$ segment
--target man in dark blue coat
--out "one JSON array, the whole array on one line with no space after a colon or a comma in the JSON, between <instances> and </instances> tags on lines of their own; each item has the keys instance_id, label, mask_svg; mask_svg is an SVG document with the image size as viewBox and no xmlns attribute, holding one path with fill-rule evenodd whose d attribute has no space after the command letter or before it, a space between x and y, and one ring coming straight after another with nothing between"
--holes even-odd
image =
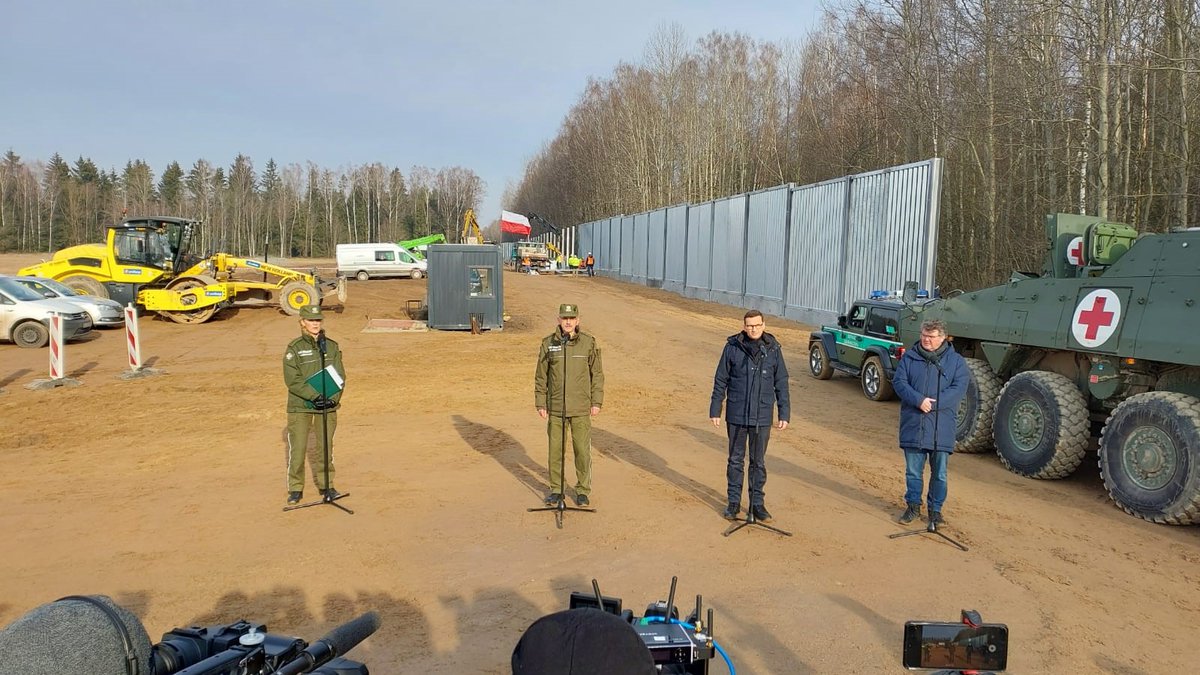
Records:
<instances>
[{"instance_id":1,"label":"man in dark blue coat","mask_svg":"<svg viewBox=\"0 0 1200 675\"><path fill-rule=\"evenodd\" d=\"M941 510L947 495L947 463L955 444L956 419L958 407L967 390L970 376L965 360L947 342L945 324L940 320L930 320L922 323L919 341L903 353L893 379L893 387L901 402L899 433L899 444L905 454L906 470L906 509L899 519L900 523L909 523L920 515L922 497L924 469L927 459L930 466L930 480L927 498L930 523L940 524L942 520Z\"/></svg>"},{"instance_id":2,"label":"man in dark blue coat","mask_svg":"<svg viewBox=\"0 0 1200 675\"><path fill-rule=\"evenodd\" d=\"M727 467L728 505L723 515L729 519L736 519L740 511L745 458L749 450L749 481L750 511L757 520L766 523L772 519L764 504L764 488L766 480L765 453L777 404L779 421L774 425L781 431L788 426L790 418L790 401L788 387L788 374L779 342L773 335L765 332L765 323L762 313L752 309L744 315L743 331L728 338L717 367L709 412L710 420L715 427L719 427L722 403L725 402L729 457Z\"/></svg>"}]
</instances>

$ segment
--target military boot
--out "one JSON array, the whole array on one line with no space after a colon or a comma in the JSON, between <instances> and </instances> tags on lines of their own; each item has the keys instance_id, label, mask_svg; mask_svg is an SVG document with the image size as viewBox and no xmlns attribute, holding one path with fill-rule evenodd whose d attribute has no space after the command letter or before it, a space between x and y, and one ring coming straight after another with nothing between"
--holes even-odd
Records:
<instances>
[{"instance_id":1,"label":"military boot","mask_svg":"<svg viewBox=\"0 0 1200 675\"><path fill-rule=\"evenodd\" d=\"M921 512L921 505L918 503L907 503L907 508L898 519L901 524L906 524L910 523L915 519L919 517Z\"/></svg>"}]
</instances>

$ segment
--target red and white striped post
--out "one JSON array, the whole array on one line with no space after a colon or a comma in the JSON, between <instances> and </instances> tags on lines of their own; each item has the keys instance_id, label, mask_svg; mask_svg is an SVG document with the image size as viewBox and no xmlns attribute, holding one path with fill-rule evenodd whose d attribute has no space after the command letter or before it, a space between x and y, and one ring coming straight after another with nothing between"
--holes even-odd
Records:
<instances>
[{"instance_id":1,"label":"red and white striped post","mask_svg":"<svg viewBox=\"0 0 1200 675\"><path fill-rule=\"evenodd\" d=\"M62 318L61 314L53 313L50 316L49 366L49 374L51 381L58 381L64 378L64 363Z\"/></svg>"},{"instance_id":2,"label":"red and white striped post","mask_svg":"<svg viewBox=\"0 0 1200 675\"><path fill-rule=\"evenodd\" d=\"M129 303L124 309L126 340L128 351L128 362L131 370L135 372L139 371L143 368L140 350L140 340L137 319L137 314L135 306Z\"/></svg>"}]
</instances>

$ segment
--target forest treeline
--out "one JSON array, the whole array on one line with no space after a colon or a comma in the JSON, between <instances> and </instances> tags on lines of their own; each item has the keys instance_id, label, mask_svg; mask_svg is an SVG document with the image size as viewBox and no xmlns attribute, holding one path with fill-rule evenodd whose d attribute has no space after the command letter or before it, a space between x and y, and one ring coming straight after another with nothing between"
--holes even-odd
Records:
<instances>
[{"instance_id":1,"label":"forest treeline","mask_svg":"<svg viewBox=\"0 0 1200 675\"><path fill-rule=\"evenodd\" d=\"M198 218L206 224L200 229L199 250L223 250L238 254L284 256L332 256L335 243L394 241L436 233L457 241L463 212L478 205L484 193L485 183L471 170L460 167L433 169L415 166L406 177L400 170L377 163L337 171L311 164L280 167L271 159L258 171L250 157L238 155L227 169L200 158L186 171L174 160L158 176L144 160L129 160L122 171L99 169L92 159L81 157L70 164L57 154L46 161L25 162L10 148L0 161L0 251L53 251L64 246L103 240L104 226L122 221L125 216L165 215Z\"/></svg>"},{"instance_id":2,"label":"forest treeline","mask_svg":"<svg viewBox=\"0 0 1200 675\"><path fill-rule=\"evenodd\" d=\"M789 182L799 185L936 157L945 158L937 274L945 287L975 288L999 282L1014 269L1038 269L1044 248L1043 215L1052 212L1093 213L1150 232L1197 223L1196 177L1200 153L1191 153L1192 132L1200 128L1197 3L1180 0L873 0L843 3L828 12L819 28L794 45L763 42L741 35L714 33L690 43L677 28L664 28L650 40L642 63L618 65L608 77L591 81L552 140L536 156L508 203L520 211L535 210L555 222L575 223L687 202L694 203Z\"/></svg>"},{"instance_id":3,"label":"forest treeline","mask_svg":"<svg viewBox=\"0 0 1200 675\"><path fill-rule=\"evenodd\" d=\"M555 136L531 159L520 182L504 195L505 208L567 225L688 202L695 203L790 182L804 184L940 156L944 161L937 275L945 287L975 288L1002 280L1013 269L1037 269L1044 248L1042 216L1053 211L1095 214L1153 232L1197 223L1197 171L1200 155L1190 151L1200 121L1198 2L1181 0L846 0L832 5L817 28L796 42L774 43L717 31L692 42L676 27L664 27L649 40L641 63L619 63L609 75L589 81ZM256 167L243 155L226 168L199 159L186 171L174 161L157 177L143 161L131 160L121 172L100 170L87 158L24 161L10 150L0 161L0 250L52 250L62 245L98 239L103 226L129 214L181 215L205 219L206 248L216 243L236 253L330 254L333 243L393 239L441 231L456 240L463 211L480 202L485 185L469 168L413 169L407 175L377 163L336 171L311 164Z\"/></svg>"}]
</instances>

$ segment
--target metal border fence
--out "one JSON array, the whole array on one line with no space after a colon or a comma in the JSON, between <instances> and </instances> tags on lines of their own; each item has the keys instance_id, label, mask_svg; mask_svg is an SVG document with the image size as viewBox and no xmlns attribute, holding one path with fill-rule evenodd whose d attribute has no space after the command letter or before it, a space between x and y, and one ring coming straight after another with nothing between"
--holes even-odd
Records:
<instances>
[{"instance_id":1,"label":"metal border fence","mask_svg":"<svg viewBox=\"0 0 1200 675\"><path fill-rule=\"evenodd\" d=\"M923 288L936 289L935 269L942 159L937 158L802 186L790 184L698 204L677 205L638 214L614 216L539 237L581 257L593 252L598 273L624 281L662 288L686 296L762 311L813 325L830 322L854 300L876 289L899 289L905 280L916 280Z\"/></svg>"}]
</instances>

